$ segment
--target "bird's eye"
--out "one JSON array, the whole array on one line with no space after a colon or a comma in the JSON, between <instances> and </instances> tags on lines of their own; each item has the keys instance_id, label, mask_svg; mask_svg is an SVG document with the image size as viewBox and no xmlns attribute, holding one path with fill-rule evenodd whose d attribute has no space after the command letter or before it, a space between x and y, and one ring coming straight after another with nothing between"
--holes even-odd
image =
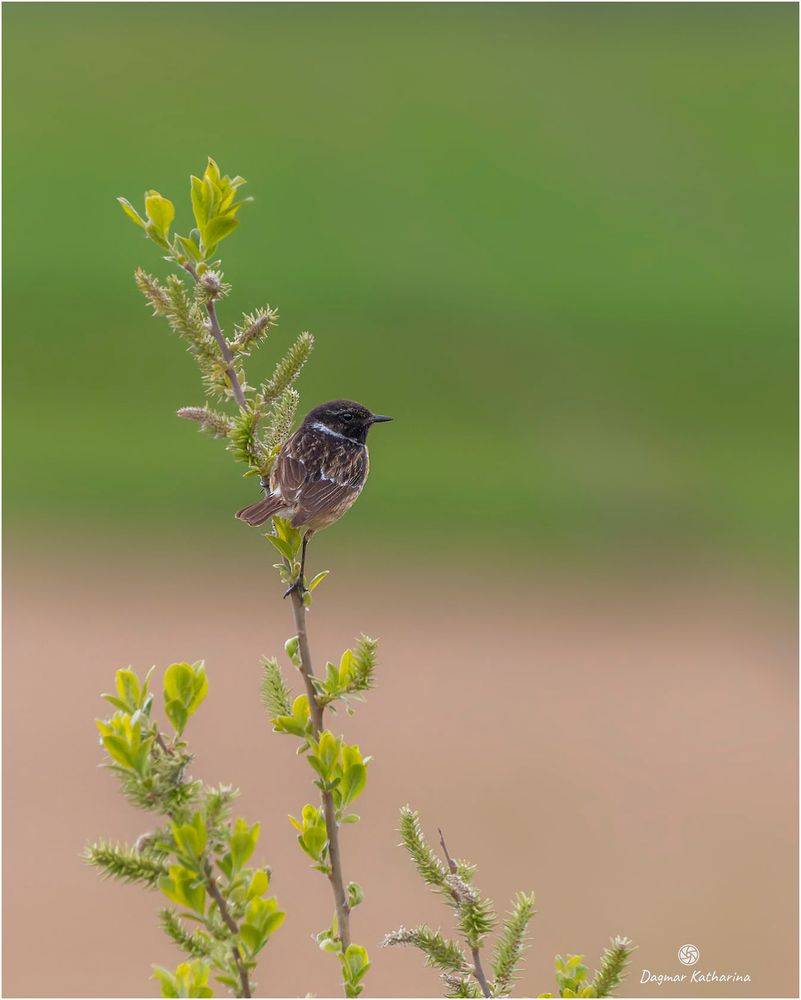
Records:
<instances>
[{"instance_id":1,"label":"bird's eye","mask_svg":"<svg viewBox=\"0 0 801 1000\"><path fill-rule=\"evenodd\" d=\"M354 414L350 411L346 411L341 414L342 418L346 421L351 421L353 418Z\"/></svg>"}]
</instances>

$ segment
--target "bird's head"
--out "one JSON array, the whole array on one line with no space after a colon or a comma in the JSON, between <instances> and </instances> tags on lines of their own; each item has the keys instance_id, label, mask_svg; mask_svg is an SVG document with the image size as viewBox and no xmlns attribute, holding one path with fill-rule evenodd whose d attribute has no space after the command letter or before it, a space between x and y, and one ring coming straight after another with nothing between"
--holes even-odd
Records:
<instances>
[{"instance_id":1,"label":"bird's head","mask_svg":"<svg viewBox=\"0 0 801 1000\"><path fill-rule=\"evenodd\" d=\"M370 428L373 424L392 420L389 416L374 414L359 403L349 400L336 400L318 405L305 418L304 425L318 425L333 433L360 443L364 443Z\"/></svg>"}]
</instances>

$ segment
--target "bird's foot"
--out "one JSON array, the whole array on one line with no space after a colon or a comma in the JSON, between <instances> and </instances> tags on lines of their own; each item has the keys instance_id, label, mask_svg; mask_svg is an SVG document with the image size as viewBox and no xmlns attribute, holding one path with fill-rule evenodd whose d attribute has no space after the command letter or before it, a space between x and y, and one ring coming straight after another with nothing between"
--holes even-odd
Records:
<instances>
[{"instance_id":1,"label":"bird's foot","mask_svg":"<svg viewBox=\"0 0 801 1000\"><path fill-rule=\"evenodd\" d=\"M297 592L301 598L307 591L303 578L302 573L286 591L283 596L284 600L291 594Z\"/></svg>"}]
</instances>

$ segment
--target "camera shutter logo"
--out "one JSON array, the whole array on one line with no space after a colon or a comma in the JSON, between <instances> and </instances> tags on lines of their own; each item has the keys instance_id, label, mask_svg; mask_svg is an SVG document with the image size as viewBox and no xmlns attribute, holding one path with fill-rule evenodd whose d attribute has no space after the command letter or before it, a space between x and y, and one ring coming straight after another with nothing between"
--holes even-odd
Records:
<instances>
[{"instance_id":1,"label":"camera shutter logo","mask_svg":"<svg viewBox=\"0 0 801 1000\"><path fill-rule=\"evenodd\" d=\"M694 944L683 944L678 951L678 957L681 963L687 966L692 966L696 964L700 957L700 951Z\"/></svg>"}]
</instances>

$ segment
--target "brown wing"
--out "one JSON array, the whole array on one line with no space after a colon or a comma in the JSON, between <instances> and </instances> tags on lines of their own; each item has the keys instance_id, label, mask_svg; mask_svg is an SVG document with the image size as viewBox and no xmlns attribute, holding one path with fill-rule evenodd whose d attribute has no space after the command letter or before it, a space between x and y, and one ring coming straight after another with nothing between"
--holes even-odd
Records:
<instances>
[{"instance_id":1,"label":"brown wing","mask_svg":"<svg viewBox=\"0 0 801 1000\"><path fill-rule=\"evenodd\" d=\"M298 498L298 510L292 520L295 527L320 521L334 521L350 507L363 488L368 469L367 450L362 447L329 453L313 475L304 483Z\"/></svg>"},{"instance_id":2,"label":"brown wing","mask_svg":"<svg viewBox=\"0 0 801 1000\"><path fill-rule=\"evenodd\" d=\"M318 430L304 425L289 438L281 450L271 471L269 485L271 496L281 497L286 507L293 511L291 519L294 526L334 521L351 505L361 491L368 471L367 449L356 442L339 443L332 447L331 437Z\"/></svg>"},{"instance_id":3,"label":"brown wing","mask_svg":"<svg viewBox=\"0 0 801 1000\"><path fill-rule=\"evenodd\" d=\"M297 456L298 439L303 429L302 427L289 438L279 453L271 470L269 487L271 495L280 496L287 507L292 508L296 506L300 492L308 477L307 464Z\"/></svg>"}]
</instances>

